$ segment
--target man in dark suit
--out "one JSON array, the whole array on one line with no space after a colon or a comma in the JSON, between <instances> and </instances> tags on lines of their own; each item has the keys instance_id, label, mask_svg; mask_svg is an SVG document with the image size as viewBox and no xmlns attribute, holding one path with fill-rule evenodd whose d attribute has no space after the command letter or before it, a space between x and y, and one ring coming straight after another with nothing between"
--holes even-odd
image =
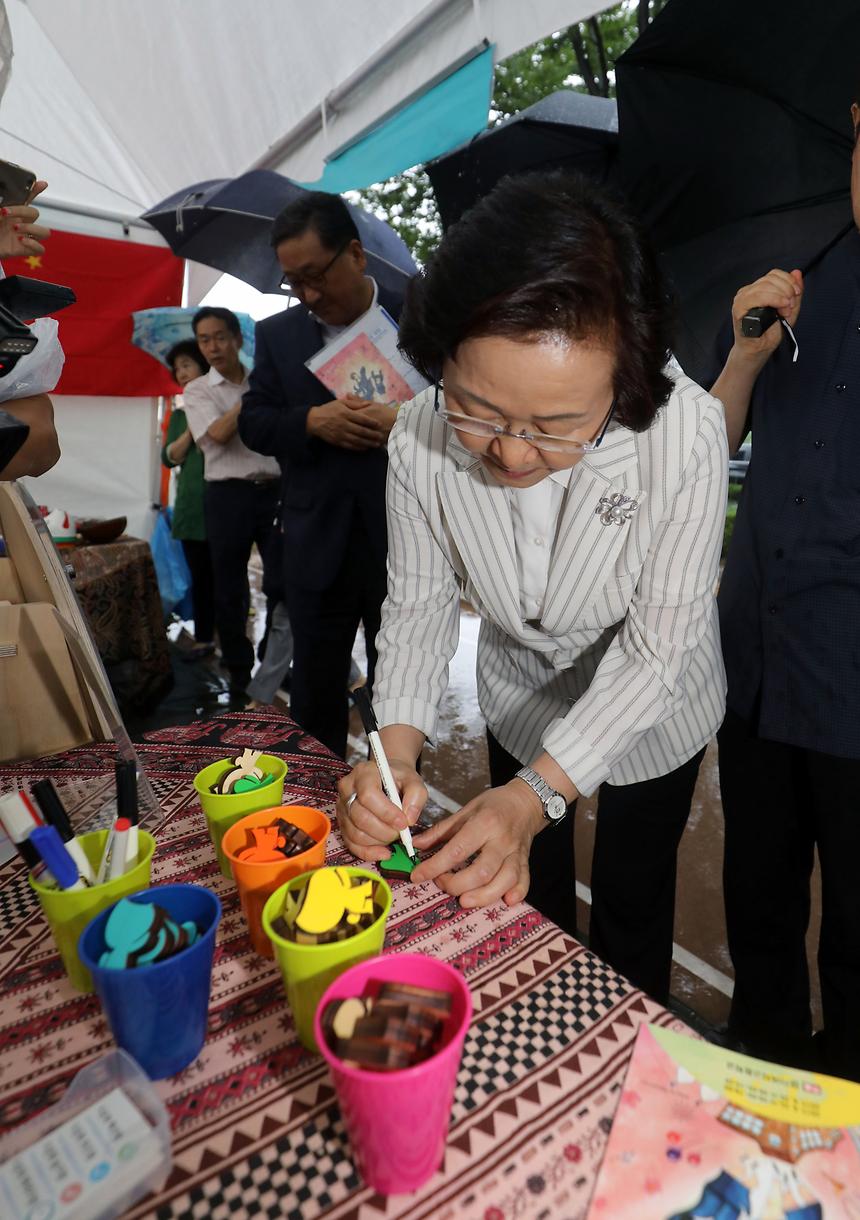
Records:
<instances>
[{"instance_id":1,"label":"man in dark suit","mask_svg":"<svg viewBox=\"0 0 860 1220\"><path fill-rule=\"evenodd\" d=\"M366 259L354 221L341 197L312 191L283 210L273 223L272 244L284 274L281 287L298 299L298 305L257 324L255 364L239 417L239 435L250 448L278 459L284 474L283 523L287 603L294 636L291 713L302 727L341 756L345 756L348 724L347 687L352 647L359 622L364 626L370 687L376 660L375 640L386 590L386 554L385 485L387 468L386 441L396 415L396 408L349 395L337 400L305 366L305 361L377 303L398 320L403 299L381 289L366 273Z\"/></svg>"}]
</instances>

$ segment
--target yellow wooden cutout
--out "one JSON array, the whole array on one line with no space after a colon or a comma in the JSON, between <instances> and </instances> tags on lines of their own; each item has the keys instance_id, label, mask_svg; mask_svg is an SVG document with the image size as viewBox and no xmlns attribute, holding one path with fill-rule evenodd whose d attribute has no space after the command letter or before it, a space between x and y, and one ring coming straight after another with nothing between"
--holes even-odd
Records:
<instances>
[{"instance_id":1,"label":"yellow wooden cutout","mask_svg":"<svg viewBox=\"0 0 860 1220\"><path fill-rule=\"evenodd\" d=\"M319 934L330 931L339 925L344 916L349 924L357 924L363 915L373 914L373 884L371 880L353 886L349 872L341 868L319 869L311 875L305 894L305 898L296 920L296 926L306 932Z\"/></svg>"}]
</instances>

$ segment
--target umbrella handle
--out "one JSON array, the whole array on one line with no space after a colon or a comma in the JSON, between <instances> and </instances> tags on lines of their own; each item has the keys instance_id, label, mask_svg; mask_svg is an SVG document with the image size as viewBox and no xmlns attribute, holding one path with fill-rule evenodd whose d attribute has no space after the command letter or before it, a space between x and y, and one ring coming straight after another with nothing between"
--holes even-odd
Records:
<instances>
[{"instance_id":1,"label":"umbrella handle","mask_svg":"<svg viewBox=\"0 0 860 1220\"><path fill-rule=\"evenodd\" d=\"M747 311L741 320L741 327L742 335L747 338L761 338L764 334L779 318L777 311L772 307L767 306L763 307L755 307Z\"/></svg>"}]
</instances>

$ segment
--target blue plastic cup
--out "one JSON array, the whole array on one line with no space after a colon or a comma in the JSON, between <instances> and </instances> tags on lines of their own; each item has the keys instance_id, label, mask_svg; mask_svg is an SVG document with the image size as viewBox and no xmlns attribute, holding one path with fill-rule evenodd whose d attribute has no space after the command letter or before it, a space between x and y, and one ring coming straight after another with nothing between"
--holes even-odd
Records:
<instances>
[{"instance_id":1,"label":"blue plastic cup","mask_svg":"<svg viewBox=\"0 0 860 1220\"><path fill-rule=\"evenodd\" d=\"M177 924L192 920L201 934L196 942L164 961L121 969L101 967L98 961L106 949L105 928L113 906L100 913L82 932L77 946L81 961L92 974L94 984L117 1045L131 1054L152 1080L172 1076L195 1060L205 1041L215 937L221 914L221 902L211 890L189 884L172 884L152 887L129 896L133 902L155 903L165 909Z\"/></svg>"}]
</instances>

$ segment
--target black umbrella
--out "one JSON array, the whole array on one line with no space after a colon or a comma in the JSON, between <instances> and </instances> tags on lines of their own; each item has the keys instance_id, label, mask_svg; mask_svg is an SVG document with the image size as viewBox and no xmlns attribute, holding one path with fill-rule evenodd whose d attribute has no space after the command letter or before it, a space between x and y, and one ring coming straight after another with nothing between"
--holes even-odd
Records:
<instances>
[{"instance_id":1,"label":"black umbrella","mask_svg":"<svg viewBox=\"0 0 860 1220\"><path fill-rule=\"evenodd\" d=\"M230 274L263 292L278 292L282 272L269 242L273 219L283 207L306 192L303 187L272 171L256 170L234 179L208 181L192 185L162 201L143 216L166 240L176 254ZM348 204L357 226L368 261L368 270L382 287L401 293L406 282L417 270L405 242L384 221L353 204Z\"/></svg>"},{"instance_id":2,"label":"black umbrella","mask_svg":"<svg viewBox=\"0 0 860 1220\"><path fill-rule=\"evenodd\" d=\"M491 189L502 176L525 171L561 167L574 168L602 182L609 180L616 152L618 125L615 101L563 89L552 94L494 127L481 133L457 149L431 162L425 167L433 185L443 224L446 228Z\"/></svg>"},{"instance_id":3,"label":"black umbrella","mask_svg":"<svg viewBox=\"0 0 860 1220\"><path fill-rule=\"evenodd\" d=\"M734 291L773 266L803 267L851 220L849 186L852 144L849 108L860 79L860 3L856 0L830 0L813 7L800 0L671 0L616 65L620 136L619 175L631 205L648 226L678 293L684 321L677 348L681 363L693 377L710 372L715 337L727 317Z\"/></svg>"}]
</instances>

